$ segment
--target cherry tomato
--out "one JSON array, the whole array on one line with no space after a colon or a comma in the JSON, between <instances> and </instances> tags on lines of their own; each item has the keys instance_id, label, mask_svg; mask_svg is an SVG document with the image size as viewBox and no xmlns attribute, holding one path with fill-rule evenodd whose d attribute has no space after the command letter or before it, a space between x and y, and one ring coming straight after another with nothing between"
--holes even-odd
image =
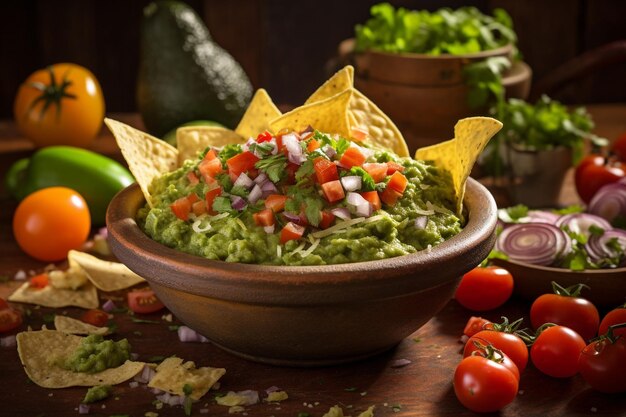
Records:
<instances>
[{"instance_id":1,"label":"cherry tomato","mask_svg":"<svg viewBox=\"0 0 626 417\"><path fill-rule=\"evenodd\" d=\"M104 101L100 85L94 75L85 68L75 64L63 63L38 70L29 76L19 88L14 104L14 114L18 129L38 147L54 145L64 145L88 147L99 132L104 118Z\"/></svg>"},{"instance_id":2,"label":"cherry tomato","mask_svg":"<svg viewBox=\"0 0 626 417\"><path fill-rule=\"evenodd\" d=\"M505 303L511 296L513 289L513 277L507 270L494 266L487 267L478 267L467 273L463 277L459 286L456 291L455 296L456 300L463 306L468 309L475 311L485 311L494 309Z\"/></svg>"},{"instance_id":3,"label":"cherry tomato","mask_svg":"<svg viewBox=\"0 0 626 417\"><path fill-rule=\"evenodd\" d=\"M556 294L544 294L536 299L531 306L530 315L532 325L536 329L546 323L552 323L568 327L580 335L584 340L588 340L595 336L600 322L598 310L591 302L581 297ZM561 287L567 294L569 289L564 289Z\"/></svg>"},{"instance_id":4,"label":"cherry tomato","mask_svg":"<svg viewBox=\"0 0 626 417\"><path fill-rule=\"evenodd\" d=\"M455 394L461 403L470 410L477 412L495 412L512 402L517 394L519 382L513 373L503 365L494 361L481 356L470 356L463 359L456 369L453 382Z\"/></svg>"},{"instance_id":5,"label":"cherry tomato","mask_svg":"<svg viewBox=\"0 0 626 417\"><path fill-rule=\"evenodd\" d=\"M592 154L585 157L575 170L575 181L576 189L580 197L585 203L589 203L596 192L603 186L610 183L615 182L626 175L626 164L616 160L599 155Z\"/></svg>"},{"instance_id":6,"label":"cherry tomato","mask_svg":"<svg viewBox=\"0 0 626 417\"><path fill-rule=\"evenodd\" d=\"M516 365L520 372L526 368L528 360L528 348L522 339L515 334L492 330L483 330L470 337L464 346L463 356L467 357L478 349L475 342L482 345L489 344L505 353Z\"/></svg>"},{"instance_id":7,"label":"cherry tomato","mask_svg":"<svg viewBox=\"0 0 626 417\"><path fill-rule=\"evenodd\" d=\"M595 390L608 393L626 392L626 372L624 372L624 365L626 362L626 336L619 336L613 340L605 338L595 341L585 347L580 355L578 364L580 373L586 382Z\"/></svg>"},{"instance_id":8,"label":"cherry tomato","mask_svg":"<svg viewBox=\"0 0 626 417\"><path fill-rule=\"evenodd\" d=\"M626 133L624 133L615 140L612 144L611 149L615 156L622 161L626 161Z\"/></svg>"},{"instance_id":9,"label":"cherry tomato","mask_svg":"<svg viewBox=\"0 0 626 417\"><path fill-rule=\"evenodd\" d=\"M519 381L520 377L520 371L516 364L502 351L498 349L494 346L490 344L475 343L476 348L471 355L475 356L479 356L494 360L502 365L506 368L513 373L517 380Z\"/></svg>"},{"instance_id":10,"label":"cherry tomato","mask_svg":"<svg viewBox=\"0 0 626 417\"><path fill-rule=\"evenodd\" d=\"M109 319L108 313L98 309L90 309L85 312L81 317L81 321L92 325L98 327L102 327L106 325Z\"/></svg>"},{"instance_id":11,"label":"cherry tomato","mask_svg":"<svg viewBox=\"0 0 626 417\"><path fill-rule=\"evenodd\" d=\"M609 326L622 323L626 323L626 305L623 305L610 311L605 315L601 322L599 326L598 334L603 335L607 333ZM618 328L613 331L616 336L620 335L626 338L626 328Z\"/></svg>"},{"instance_id":12,"label":"cherry tomato","mask_svg":"<svg viewBox=\"0 0 626 417\"><path fill-rule=\"evenodd\" d=\"M484 330L491 328L492 322L481 317L472 316L468 321L463 331L464 335L468 337L472 337L477 333Z\"/></svg>"},{"instance_id":13,"label":"cherry tomato","mask_svg":"<svg viewBox=\"0 0 626 417\"><path fill-rule=\"evenodd\" d=\"M50 187L35 192L26 197L16 209L13 220L13 230L16 241L22 250L32 257L42 261L58 261L65 258L69 250L78 249L83 245L89 235L91 223L89 210L85 201L76 191L63 187Z\"/></svg>"},{"instance_id":14,"label":"cherry tomato","mask_svg":"<svg viewBox=\"0 0 626 417\"><path fill-rule=\"evenodd\" d=\"M134 313L147 314L152 313L160 310L164 308L164 304L160 301L151 289L146 288L146 289L130 291L127 296L129 307Z\"/></svg>"},{"instance_id":15,"label":"cherry tomato","mask_svg":"<svg viewBox=\"0 0 626 417\"><path fill-rule=\"evenodd\" d=\"M534 342L530 350L530 355L535 367L545 374L553 377L562 378L574 376L578 371L578 361L581 351L585 348L586 344L580 335L573 330L567 327L556 325L547 328L541 332Z\"/></svg>"},{"instance_id":16,"label":"cherry tomato","mask_svg":"<svg viewBox=\"0 0 626 417\"><path fill-rule=\"evenodd\" d=\"M0 310L0 333L10 331L18 327L22 324L22 316L20 312L9 307Z\"/></svg>"}]
</instances>

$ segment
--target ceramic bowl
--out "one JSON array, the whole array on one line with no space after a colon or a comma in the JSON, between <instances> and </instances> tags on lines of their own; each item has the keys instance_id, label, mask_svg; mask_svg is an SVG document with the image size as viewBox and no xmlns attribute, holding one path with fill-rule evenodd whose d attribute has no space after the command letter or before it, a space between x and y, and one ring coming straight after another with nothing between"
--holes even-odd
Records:
<instances>
[{"instance_id":1,"label":"ceramic bowl","mask_svg":"<svg viewBox=\"0 0 626 417\"><path fill-rule=\"evenodd\" d=\"M136 184L124 189L112 200L107 213L110 247L120 261L147 280L158 296L177 318L225 350L254 361L291 366L317 366L360 360L391 348L431 319L451 298L461 276L485 258L494 244L497 207L491 195L479 182L469 179L464 203L468 211L468 222L461 233L428 251L383 260L324 266L266 266L214 261L180 252L162 245L151 239L138 227L134 220L137 210L146 203L139 188Z\"/></svg>"}]
</instances>

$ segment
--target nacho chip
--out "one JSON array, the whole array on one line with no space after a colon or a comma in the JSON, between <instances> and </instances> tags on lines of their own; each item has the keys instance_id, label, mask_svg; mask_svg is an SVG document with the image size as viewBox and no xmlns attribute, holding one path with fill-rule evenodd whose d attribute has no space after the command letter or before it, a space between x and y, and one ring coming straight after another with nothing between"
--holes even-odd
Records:
<instances>
[{"instance_id":1,"label":"nacho chip","mask_svg":"<svg viewBox=\"0 0 626 417\"><path fill-rule=\"evenodd\" d=\"M415 154L415 159L426 160L431 160L438 166L450 172L457 199L457 214L461 215L466 182L476 160L492 137L502 128L502 123L493 118L483 117L472 117L459 120L455 126L455 139L418 149Z\"/></svg>"},{"instance_id":2,"label":"nacho chip","mask_svg":"<svg viewBox=\"0 0 626 417\"><path fill-rule=\"evenodd\" d=\"M69 289L59 289L49 285L41 289L31 288L29 282L25 282L9 296L8 300L12 301L35 304L40 306L57 308L61 307L74 306L88 309L97 308L99 305L96 287L88 283L75 290Z\"/></svg>"},{"instance_id":3,"label":"nacho chip","mask_svg":"<svg viewBox=\"0 0 626 417\"><path fill-rule=\"evenodd\" d=\"M87 278L99 289L106 292L116 291L128 288L140 283L145 282L143 278L133 272L122 263L106 261L80 251L71 250L68 254L68 259L70 263L75 263L80 266L86 274Z\"/></svg>"},{"instance_id":4,"label":"nacho chip","mask_svg":"<svg viewBox=\"0 0 626 417\"><path fill-rule=\"evenodd\" d=\"M305 105L308 104L326 99L338 94L353 87L353 80L354 68L349 65L336 73L321 86L306 100Z\"/></svg>"},{"instance_id":5,"label":"nacho chip","mask_svg":"<svg viewBox=\"0 0 626 417\"><path fill-rule=\"evenodd\" d=\"M194 362L190 361L183 363L183 359L175 357L171 357L166 359L156 367L156 374L149 383L148 387L155 388L177 395L185 395L183 391L183 385L188 384L192 387L191 398L197 400L204 396L209 389L226 373L226 369L220 368L202 367L196 369Z\"/></svg>"},{"instance_id":6,"label":"nacho chip","mask_svg":"<svg viewBox=\"0 0 626 417\"><path fill-rule=\"evenodd\" d=\"M281 112L275 105L268 94L266 90L261 88L257 90L244 115L235 130L236 133L246 139L251 137L255 137L259 134L269 129L271 121L281 116Z\"/></svg>"},{"instance_id":7,"label":"nacho chip","mask_svg":"<svg viewBox=\"0 0 626 417\"><path fill-rule=\"evenodd\" d=\"M178 159L178 153L177 149L165 142L146 133L131 127L123 123L111 119L105 118L104 120L106 124L115 137L118 145L132 173L140 187L149 205L152 206L149 187L153 179L176 168Z\"/></svg>"},{"instance_id":8,"label":"nacho chip","mask_svg":"<svg viewBox=\"0 0 626 417\"><path fill-rule=\"evenodd\" d=\"M348 107L352 94L352 90L345 90L345 91L324 100L306 104L291 111L270 122L271 130L276 133L283 129L288 129L297 131L301 131L311 126L321 131L326 132L337 133L342 136L348 138L350 137L350 129L348 115Z\"/></svg>"},{"instance_id":9,"label":"nacho chip","mask_svg":"<svg viewBox=\"0 0 626 417\"><path fill-rule=\"evenodd\" d=\"M216 126L198 126L194 127L185 127L177 129L178 163L179 167L188 159L195 159L198 153L204 150L207 146L218 147L222 147L229 144L238 143L240 144L245 143L244 137L229 129Z\"/></svg>"},{"instance_id":10,"label":"nacho chip","mask_svg":"<svg viewBox=\"0 0 626 417\"><path fill-rule=\"evenodd\" d=\"M71 355L78 347L83 339L82 337L51 330L22 332L17 335L17 348L20 359L29 378L38 385L47 388L59 388L77 386L115 385L130 379L143 369L145 363L139 362L127 361L119 367L107 369L101 372L91 374L71 371L60 367L55 364Z\"/></svg>"},{"instance_id":11,"label":"nacho chip","mask_svg":"<svg viewBox=\"0 0 626 417\"><path fill-rule=\"evenodd\" d=\"M54 320L54 325L57 331L68 334L83 335L95 334L104 335L109 334L109 327L98 327L70 317L60 315L56 314Z\"/></svg>"}]
</instances>

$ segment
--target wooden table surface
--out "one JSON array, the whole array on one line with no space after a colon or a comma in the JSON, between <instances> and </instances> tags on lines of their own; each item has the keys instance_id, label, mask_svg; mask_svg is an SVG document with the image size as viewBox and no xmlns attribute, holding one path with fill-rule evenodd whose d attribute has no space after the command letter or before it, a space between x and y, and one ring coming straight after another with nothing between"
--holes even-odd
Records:
<instances>
[{"instance_id":1,"label":"wooden table surface","mask_svg":"<svg viewBox=\"0 0 626 417\"><path fill-rule=\"evenodd\" d=\"M393 350L359 363L314 369L283 368L253 363L227 353L209 344L181 343L169 326L180 323L174 318L172 323L162 319L164 312L146 316L159 324L142 324L133 322L130 316L120 313L113 315L118 328L116 338L127 337L140 360L147 360L151 357L176 355L186 360L194 360L198 366L224 367L228 371L221 381L219 392L236 391L248 389L262 391L275 385L288 392L290 398L279 405L263 403L247 407L243 415L258 416L320 417L333 405L342 406L345 414L354 416L374 404L376 416L465 416L475 415L459 404L453 392L451 382L454 370L461 358L460 352L462 345L459 340L465 323L472 314L452 300L442 311ZM579 376L566 379L554 379L540 373L530 365L522 375L519 394L514 402L500 412L501 416L626 416L626 395L603 395L590 390ZM86 388L44 389L30 382L23 371L15 348L0 348L0 416L78 416L77 408L86 392ZM5 298L20 284L12 279L19 270L39 272L46 264L31 259L20 251L12 237L11 220L16 204L1 187L0 193L0 274L10 280L0 284L0 296ZM185 412L179 407L165 406L158 411L153 404L156 396L144 388L130 388L127 382L115 387L111 397L91 406L90 416L128 415L135 417L144 416L147 411L157 412L159 416L182 416ZM10 122L0 122L0 175L2 179L11 162L32 152L27 141L19 137ZM613 138L626 130L626 106L589 106L597 124L597 133ZM19 330L25 330L27 325L36 329L49 322L51 314L66 314L73 317L79 316L82 310L78 308L50 309L12 303L24 312L25 322ZM512 319L527 317L529 305L528 301L513 299L500 309L483 314L487 319L498 320L503 314ZM211 392L193 406L193 415L228 415L228 408L215 403ZM94 145L95 150L120 159L109 135L103 134ZM119 305L125 305L125 292L101 293L100 300L112 299ZM409 359L411 363L398 369L391 366L396 359ZM120 119L138 125L137 116L116 115ZM565 199L575 200L575 196L565 195Z\"/></svg>"}]
</instances>

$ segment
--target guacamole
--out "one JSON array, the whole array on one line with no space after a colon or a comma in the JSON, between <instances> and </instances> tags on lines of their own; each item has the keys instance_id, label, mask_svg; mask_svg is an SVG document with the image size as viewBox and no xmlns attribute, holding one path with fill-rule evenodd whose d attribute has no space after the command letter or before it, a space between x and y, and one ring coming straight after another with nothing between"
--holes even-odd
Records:
<instances>
[{"instance_id":1,"label":"guacamole","mask_svg":"<svg viewBox=\"0 0 626 417\"><path fill-rule=\"evenodd\" d=\"M455 213L456 201L450 175L430 162L401 158L389 151L307 128L305 132L274 135L266 132L242 145L234 144L218 149L208 148L194 160L187 160L181 167L154 180L149 189L153 204L138 211L138 224L153 239L167 246L192 254L216 260L235 262L280 265L321 265L376 260L399 256L430 248L459 233L463 224Z\"/></svg>"},{"instance_id":2,"label":"guacamole","mask_svg":"<svg viewBox=\"0 0 626 417\"><path fill-rule=\"evenodd\" d=\"M115 368L121 365L130 358L130 345L126 338L117 342L110 340L104 340L101 335L91 335L86 337L82 340L80 345L64 362L61 367L76 372L91 373L95 373L103 371L109 368Z\"/></svg>"},{"instance_id":3,"label":"guacamole","mask_svg":"<svg viewBox=\"0 0 626 417\"><path fill-rule=\"evenodd\" d=\"M82 402L86 404L94 402L99 401L108 397L112 390L112 385L100 385L89 388Z\"/></svg>"}]
</instances>

